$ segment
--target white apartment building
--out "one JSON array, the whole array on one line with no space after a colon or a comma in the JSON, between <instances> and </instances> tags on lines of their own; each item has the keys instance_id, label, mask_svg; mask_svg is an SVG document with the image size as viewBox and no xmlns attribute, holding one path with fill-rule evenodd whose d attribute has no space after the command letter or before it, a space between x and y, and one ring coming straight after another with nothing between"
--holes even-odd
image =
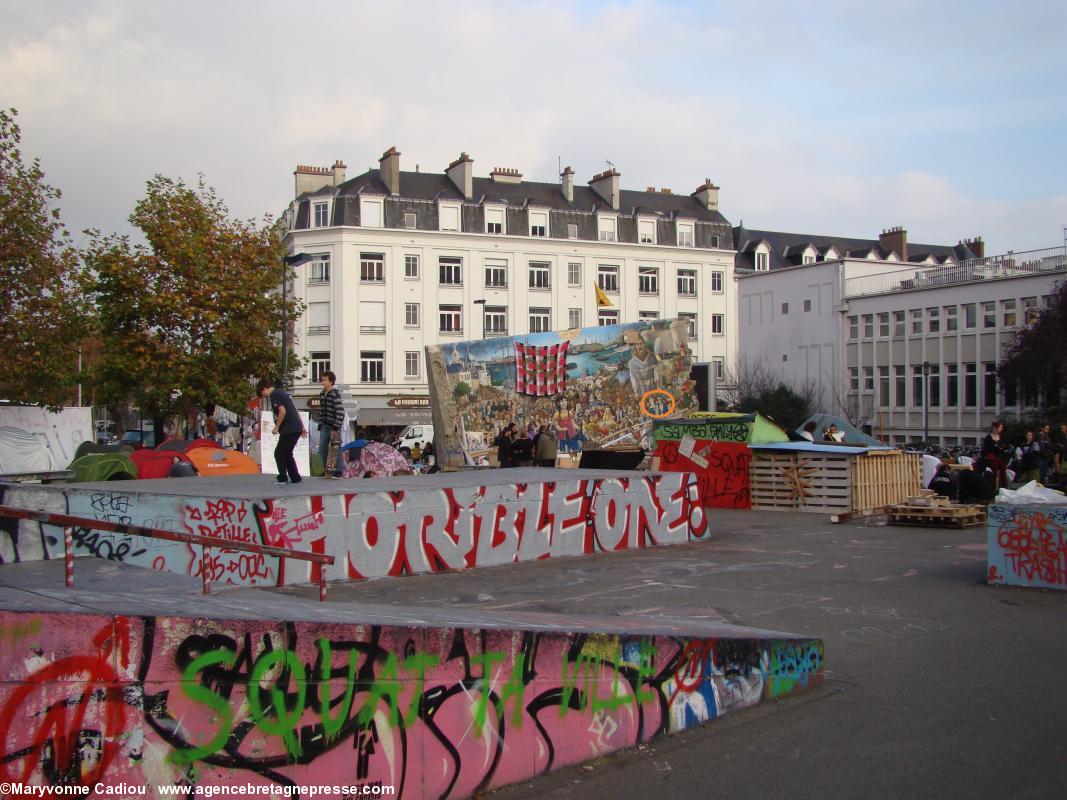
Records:
<instances>
[{"instance_id":1,"label":"white apartment building","mask_svg":"<svg viewBox=\"0 0 1067 800\"><path fill-rule=\"evenodd\" d=\"M737 353L736 304L731 226L718 210L718 188L707 180L690 195L620 189L618 172L612 168L594 177L586 188L574 185L574 171L566 167L558 184L523 181L517 169L495 168L487 179L474 177L472 159L464 153L442 173L400 171L400 154L393 147L380 158L379 167L347 180L341 161L331 168L297 167L295 198L281 220L287 252L313 257L297 268L292 291L308 308L292 328L293 351L311 365L291 386L298 398L318 394L320 372L331 368L360 404L360 425L388 425L430 421L424 355L426 344L634 321L643 318L688 318L695 362L713 362L720 375ZM596 285L606 293L614 307L597 308Z\"/></svg>"},{"instance_id":2,"label":"white apartment building","mask_svg":"<svg viewBox=\"0 0 1067 800\"><path fill-rule=\"evenodd\" d=\"M1037 399L1021 397L1014 387L997 385L996 367L1014 335L1038 309L1045 307L1054 288L1067 272L1065 247L990 257L965 257L981 250L981 239L947 248L963 258L913 246L911 258L904 258L876 243L864 257L842 257L756 271L739 270L738 317L742 356L761 358L793 386L813 385L821 398L823 410L844 414L869 433L893 444L921 441L927 433L930 443L946 446L977 444L993 419L1005 414L1018 415L1037 404ZM738 241L739 260L746 244Z\"/></svg>"}]
</instances>

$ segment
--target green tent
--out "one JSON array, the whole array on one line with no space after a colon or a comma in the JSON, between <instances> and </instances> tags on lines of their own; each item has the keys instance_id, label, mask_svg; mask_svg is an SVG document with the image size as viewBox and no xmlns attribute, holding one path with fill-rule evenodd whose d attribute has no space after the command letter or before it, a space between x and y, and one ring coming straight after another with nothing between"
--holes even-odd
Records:
<instances>
[{"instance_id":1,"label":"green tent","mask_svg":"<svg viewBox=\"0 0 1067 800\"><path fill-rule=\"evenodd\" d=\"M788 434L770 419L758 413L707 412L709 413L695 413L684 419L658 421L654 427L654 440L659 441L681 440L685 436L699 440L719 441L750 444L761 444L790 441Z\"/></svg>"},{"instance_id":2,"label":"green tent","mask_svg":"<svg viewBox=\"0 0 1067 800\"><path fill-rule=\"evenodd\" d=\"M137 479L137 469L129 457L122 453L90 453L74 460L67 468L75 473L72 481L78 483L133 479Z\"/></svg>"}]
</instances>

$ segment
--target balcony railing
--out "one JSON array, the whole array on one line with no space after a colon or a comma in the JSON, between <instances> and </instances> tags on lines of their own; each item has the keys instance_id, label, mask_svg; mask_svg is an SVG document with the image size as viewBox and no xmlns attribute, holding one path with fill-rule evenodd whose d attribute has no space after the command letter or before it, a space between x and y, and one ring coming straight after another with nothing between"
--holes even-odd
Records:
<instances>
[{"instance_id":1,"label":"balcony railing","mask_svg":"<svg viewBox=\"0 0 1067 800\"><path fill-rule=\"evenodd\" d=\"M985 280L993 280L1040 273L1067 271L1067 247L1060 247L1009 253L990 257L968 260L954 264L926 266L906 265L876 274L859 276L846 279L844 289L845 298L887 293L895 291L938 287Z\"/></svg>"}]
</instances>

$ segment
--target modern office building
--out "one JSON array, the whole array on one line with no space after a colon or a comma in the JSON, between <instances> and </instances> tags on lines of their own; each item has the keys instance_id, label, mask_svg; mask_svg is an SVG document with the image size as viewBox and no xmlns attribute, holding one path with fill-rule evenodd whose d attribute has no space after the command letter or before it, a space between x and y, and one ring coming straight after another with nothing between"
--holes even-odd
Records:
<instances>
[{"instance_id":1,"label":"modern office building","mask_svg":"<svg viewBox=\"0 0 1067 800\"><path fill-rule=\"evenodd\" d=\"M719 189L707 179L688 195L662 189L624 190L614 167L594 176L586 186L576 185L574 170L564 168L558 184L526 181L517 169L494 168L488 177L475 177L472 160L465 152L442 173L400 170L400 153L392 147L379 159L379 167L349 179L341 161L328 168L300 166L295 171L295 196L281 221L287 253L313 257L297 268L292 291L308 308L293 327L293 350L310 364L293 382L297 397L317 394L320 372L331 368L359 404L361 425L390 425L429 420L424 351L427 344L657 318L688 318L695 360L714 363L720 374L738 352L732 227L719 211ZM595 285L605 292L613 306L598 308Z\"/></svg>"},{"instance_id":2,"label":"modern office building","mask_svg":"<svg viewBox=\"0 0 1067 800\"><path fill-rule=\"evenodd\" d=\"M905 231L896 228L883 233L882 241L846 240L761 232L755 237L738 237L738 322L742 353L758 358L794 387L812 386L824 410L841 413L872 434L896 444L924 440L946 446L976 444L992 420L1005 414L1021 415L1037 403L1037 398L1022 397L1013 387L997 385L996 368L1016 332L1043 306L1067 270L1065 247L985 257L981 238L949 247L907 245ZM777 255L776 263L757 258L764 245ZM897 239L896 246L886 246L889 237Z\"/></svg>"}]
</instances>

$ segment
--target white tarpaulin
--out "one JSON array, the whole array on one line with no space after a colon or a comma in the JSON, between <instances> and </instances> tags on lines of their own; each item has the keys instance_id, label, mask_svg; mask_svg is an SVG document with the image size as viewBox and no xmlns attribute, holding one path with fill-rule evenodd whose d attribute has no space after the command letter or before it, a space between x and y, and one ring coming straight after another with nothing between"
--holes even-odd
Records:
<instances>
[{"instance_id":1,"label":"white tarpaulin","mask_svg":"<svg viewBox=\"0 0 1067 800\"><path fill-rule=\"evenodd\" d=\"M261 437L259 442L261 451L261 473L277 475L277 469L273 453L278 441L278 436L272 433L274 422L273 414L269 411L263 411L261 415L260 423ZM310 437L299 437L294 454L299 473L303 477L310 477ZM305 431L310 431L310 417L308 412L300 412Z\"/></svg>"},{"instance_id":2,"label":"white tarpaulin","mask_svg":"<svg viewBox=\"0 0 1067 800\"><path fill-rule=\"evenodd\" d=\"M82 442L93 441L92 411L89 407L68 408L54 413L38 407L0 406L0 428L13 431L5 435L5 444L0 455L0 474L8 474L65 469L74 459L77 448ZM46 467L29 466L48 462ZM44 457L35 451L44 450Z\"/></svg>"},{"instance_id":3,"label":"white tarpaulin","mask_svg":"<svg viewBox=\"0 0 1067 800\"><path fill-rule=\"evenodd\" d=\"M1034 504L1055 504L1062 505L1067 504L1067 497L1061 492L1043 486L1036 481L1030 481L1016 490L1000 489L994 501L997 504L1029 505Z\"/></svg>"}]
</instances>

